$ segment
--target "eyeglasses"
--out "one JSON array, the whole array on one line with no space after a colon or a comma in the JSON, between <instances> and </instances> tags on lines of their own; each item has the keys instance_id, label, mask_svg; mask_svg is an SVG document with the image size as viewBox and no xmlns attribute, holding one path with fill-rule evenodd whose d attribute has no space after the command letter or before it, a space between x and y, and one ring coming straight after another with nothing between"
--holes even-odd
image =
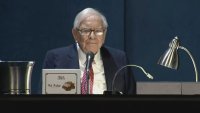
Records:
<instances>
[{"instance_id":1,"label":"eyeglasses","mask_svg":"<svg viewBox=\"0 0 200 113\"><path fill-rule=\"evenodd\" d=\"M77 27L77 29L81 35L86 36L92 35L90 34L93 32L95 36L102 36L104 33L105 29L93 29L95 30L85 28L81 29L78 29Z\"/></svg>"}]
</instances>

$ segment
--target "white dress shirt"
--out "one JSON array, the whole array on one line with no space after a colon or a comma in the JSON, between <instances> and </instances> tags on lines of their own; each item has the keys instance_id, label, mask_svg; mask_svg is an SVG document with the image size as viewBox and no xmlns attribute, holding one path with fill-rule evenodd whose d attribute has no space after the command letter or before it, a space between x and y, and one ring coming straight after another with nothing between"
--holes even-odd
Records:
<instances>
[{"instance_id":1,"label":"white dress shirt","mask_svg":"<svg viewBox=\"0 0 200 113\"><path fill-rule=\"evenodd\" d=\"M98 51L94 58L94 62L92 64L94 75L93 90L93 94L103 94L104 91L107 90L105 76L103 63L100 53L100 51ZM82 81L83 74L85 67L86 63L85 65L86 59L86 54L82 51L78 45L77 43L77 48L79 59L79 64L81 72L81 79Z\"/></svg>"}]
</instances>

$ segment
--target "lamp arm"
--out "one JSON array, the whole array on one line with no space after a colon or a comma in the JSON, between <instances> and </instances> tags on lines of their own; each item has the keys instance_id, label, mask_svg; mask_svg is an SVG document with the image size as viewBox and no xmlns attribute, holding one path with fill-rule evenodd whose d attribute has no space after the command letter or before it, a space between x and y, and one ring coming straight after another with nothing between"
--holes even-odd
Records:
<instances>
[{"instance_id":1,"label":"lamp arm","mask_svg":"<svg viewBox=\"0 0 200 113\"><path fill-rule=\"evenodd\" d=\"M153 76L149 73L146 72L141 66L135 65L124 65L126 66L122 66L119 70L118 69L114 76L112 82L112 92L114 90L114 86L115 80L119 72L123 69L127 67L136 67L142 70L145 75L150 79L153 79Z\"/></svg>"},{"instance_id":2,"label":"lamp arm","mask_svg":"<svg viewBox=\"0 0 200 113\"><path fill-rule=\"evenodd\" d=\"M188 51L185 47L181 46L177 47L184 50L189 54L189 55L192 61L195 71L196 78L196 82L198 82L198 73L196 65L194 59L192 55L189 51L189 49Z\"/></svg>"}]
</instances>

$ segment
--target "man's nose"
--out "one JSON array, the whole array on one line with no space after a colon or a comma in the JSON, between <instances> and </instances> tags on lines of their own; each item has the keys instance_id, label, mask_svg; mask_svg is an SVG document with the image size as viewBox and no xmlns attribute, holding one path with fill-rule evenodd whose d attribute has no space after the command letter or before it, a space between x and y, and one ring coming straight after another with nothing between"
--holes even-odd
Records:
<instances>
[{"instance_id":1,"label":"man's nose","mask_svg":"<svg viewBox=\"0 0 200 113\"><path fill-rule=\"evenodd\" d=\"M88 36L92 39L95 39L95 36L94 31L91 31L90 35Z\"/></svg>"}]
</instances>

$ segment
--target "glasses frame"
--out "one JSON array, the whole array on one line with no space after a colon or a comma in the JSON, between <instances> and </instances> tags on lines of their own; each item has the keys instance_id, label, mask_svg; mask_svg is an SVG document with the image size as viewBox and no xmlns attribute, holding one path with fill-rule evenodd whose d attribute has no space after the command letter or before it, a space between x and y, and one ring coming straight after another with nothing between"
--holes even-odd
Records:
<instances>
[{"instance_id":1,"label":"glasses frame","mask_svg":"<svg viewBox=\"0 0 200 113\"><path fill-rule=\"evenodd\" d=\"M83 28L82 29L76 28L76 30L81 34L79 35L86 36L90 36L92 32L93 32L95 36L103 36L106 30L106 28L97 29ZM102 30L102 34L98 34L97 32L98 30ZM83 34L84 29L86 32L87 30L90 31L85 34Z\"/></svg>"}]
</instances>

